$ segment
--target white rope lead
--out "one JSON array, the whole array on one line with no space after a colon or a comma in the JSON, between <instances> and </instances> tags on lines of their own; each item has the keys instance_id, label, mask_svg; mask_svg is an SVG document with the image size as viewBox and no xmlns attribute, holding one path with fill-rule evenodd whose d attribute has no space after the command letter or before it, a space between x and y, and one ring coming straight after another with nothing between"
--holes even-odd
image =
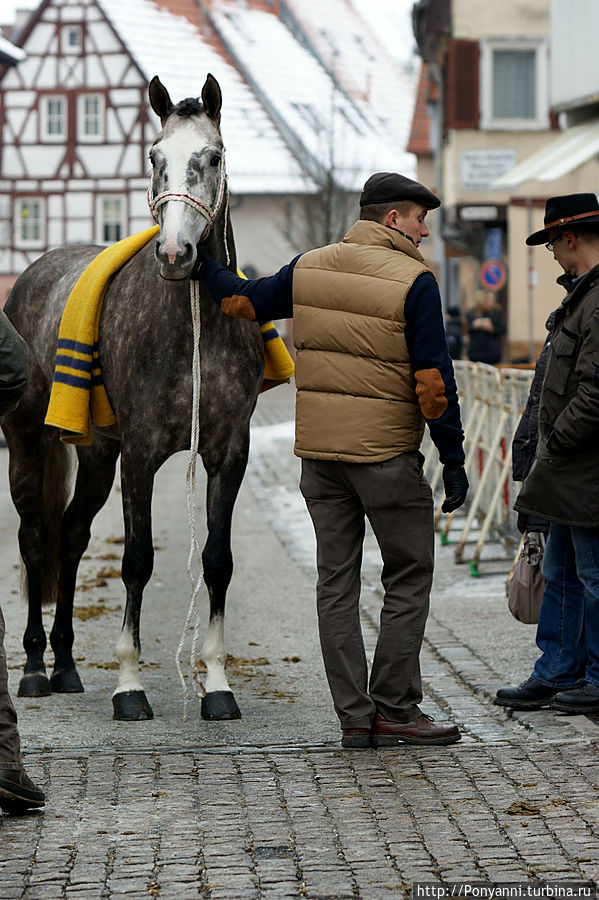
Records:
<instances>
[{"instance_id":1,"label":"white rope lead","mask_svg":"<svg viewBox=\"0 0 599 900\"><path fill-rule=\"evenodd\" d=\"M201 379L200 350L201 321L200 292L199 281L194 280L190 282L190 293L193 334L192 385L192 408L190 450L186 475L187 503L191 540L187 566L187 570L191 587L191 597L185 624L175 658L177 670L183 689L184 710L183 721L187 721L189 694L181 664L181 659L187 634L193 632L190 651L190 660L191 678L195 696L200 697L205 696L205 688L198 672L196 651L200 626L200 613L198 597L203 580L201 554L197 538L195 513L197 488L196 475L196 466L199 449L200 423L199 414ZM196 580L193 573L194 555L199 566L199 572Z\"/></svg>"}]
</instances>

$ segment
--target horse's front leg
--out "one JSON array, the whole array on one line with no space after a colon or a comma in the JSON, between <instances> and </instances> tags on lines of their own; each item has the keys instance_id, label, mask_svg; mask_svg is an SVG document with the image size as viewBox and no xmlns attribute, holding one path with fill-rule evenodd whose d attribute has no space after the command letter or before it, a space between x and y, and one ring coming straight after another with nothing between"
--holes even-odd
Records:
<instances>
[{"instance_id":1,"label":"horse's front leg","mask_svg":"<svg viewBox=\"0 0 599 900\"><path fill-rule=\"evenodd\" d=\"M139 458L135 459L123 450L121 460L121 473L122 495L125 530L125 543L122 567L122 577L126 590L126 604L122 629L117 644L116 651L120 669L118 684L113 694L113 715L115 719L132 720L153 719L153 713L140 680L139 663L141 648L139 636L139 625L143 591L151 576L153 567L153 553L151 522L151 503L154 472L144 468Z\"/></svg>"},{"instance_id":2,"label":"horse's front leg","mask_svg":"<svg viewBox=\"0 0 599 900\"><path fill-rule=\"evenodd\" d=\"M224 639L224 621L226 594L232 576L233 564L231 549L231 524L234 505L247 463L247 446L242 451L226 461L214 472L208 471L207 498L207 517L208 535L202 556L204 577L210 600L210 616L207 636L202 649L202 657L206 667L206 693L201 702L201 714L204 719L218 720L241 718L241 712L229 685L225 672L226 654Z\"/></svg>"}]
</instances>

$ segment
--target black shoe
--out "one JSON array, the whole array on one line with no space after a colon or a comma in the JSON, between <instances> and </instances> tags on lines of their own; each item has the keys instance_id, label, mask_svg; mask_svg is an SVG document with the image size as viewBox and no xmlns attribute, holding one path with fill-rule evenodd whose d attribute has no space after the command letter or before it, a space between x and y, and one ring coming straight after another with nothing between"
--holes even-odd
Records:
<instances>
[{"instance_id":1,"label":"black shoe","mask_svg":"<svg viewBox=\"0 0 599 900\"><path fill-rule=\"evenodd\" d=\"M554 697L551 703L551 708L554 709L567 712L585 714L599 712L599 686L586 682L574 689L558 692Z\"/></svg>"},{"instance_id":2,"label":"black shoe","mask_svg":"<svg viewBox=\"0 0 599 900\"><path fill-rule=\"evenodd\" d=\"M539 709L545 706L549 706L553 697L558 693L557 689L543 684L532 676L515 688L511 687L498 689L493 704L519 710L526 710Z\"/></svg>"},{"instance_id":3,"label":"black shoe","mask_svg":"<svg viewBox=\"0 0 599 900\"><path fill-rule=\"evenodd\" d=\"M0 768L0 807L5 813L20 814L31 808L35 808L45 805L45 793L29 778L24 769L16 770Z\"/></svg>"}]
</instances>

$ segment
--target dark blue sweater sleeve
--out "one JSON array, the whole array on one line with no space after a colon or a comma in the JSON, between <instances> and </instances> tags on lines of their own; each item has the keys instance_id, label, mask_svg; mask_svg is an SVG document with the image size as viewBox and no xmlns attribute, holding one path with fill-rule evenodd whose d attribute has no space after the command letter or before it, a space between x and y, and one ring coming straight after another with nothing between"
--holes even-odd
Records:
<instances>
[{"instance_id":1,"label":"dark blue sweater sleeve","mask_svg":"<svg viewBox=\"0 0 599 900\"><path fill-rule=\"evenodd\" d=\"M235 296L243 296L249 299L254 309L257 322L266 322L274 319L289 318L293 317L292 285L293 271L299 255L273 275L255 279L243 279L204 253L200 251L199 256L201 263L198 276L207 286L215 302L220 306L223 300Z\"/></svg>"},{"instance_id":2,"label":"dark blue sweater sleeve","mask_svg":"<svg viewBox=\"0 0 599 900\"><path fill-rule=\"evenodd\" d=\"M449 353L446 340L441 300L437 284L431 273L424 273L416 279L408 293L405 304L406 340L414 374L414 386L433 441L439 452L441 463L460 464L464 463L463 436L457 390L452 362Z\"/></svg>"}]
</instances>

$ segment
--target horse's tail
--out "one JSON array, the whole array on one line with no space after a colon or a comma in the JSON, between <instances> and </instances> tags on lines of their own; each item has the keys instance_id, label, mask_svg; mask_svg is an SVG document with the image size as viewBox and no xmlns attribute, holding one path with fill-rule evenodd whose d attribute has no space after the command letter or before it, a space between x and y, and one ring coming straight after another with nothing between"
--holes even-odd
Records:
<instances>
[{"instance_id":1,"label":"horse's tail","mask_svg":"<svg viewBox=\"0 0 599 900\"><path fill-rule=\"evenodd\" d=\"M75 449L58 440L52 440L45 460L41 504L41 513L46 535L46 540L42 578L42 605L55 604L57 600L61 574L60 545L62 518L70 498L75 464Z\"/></svg>"}]
</instances>

